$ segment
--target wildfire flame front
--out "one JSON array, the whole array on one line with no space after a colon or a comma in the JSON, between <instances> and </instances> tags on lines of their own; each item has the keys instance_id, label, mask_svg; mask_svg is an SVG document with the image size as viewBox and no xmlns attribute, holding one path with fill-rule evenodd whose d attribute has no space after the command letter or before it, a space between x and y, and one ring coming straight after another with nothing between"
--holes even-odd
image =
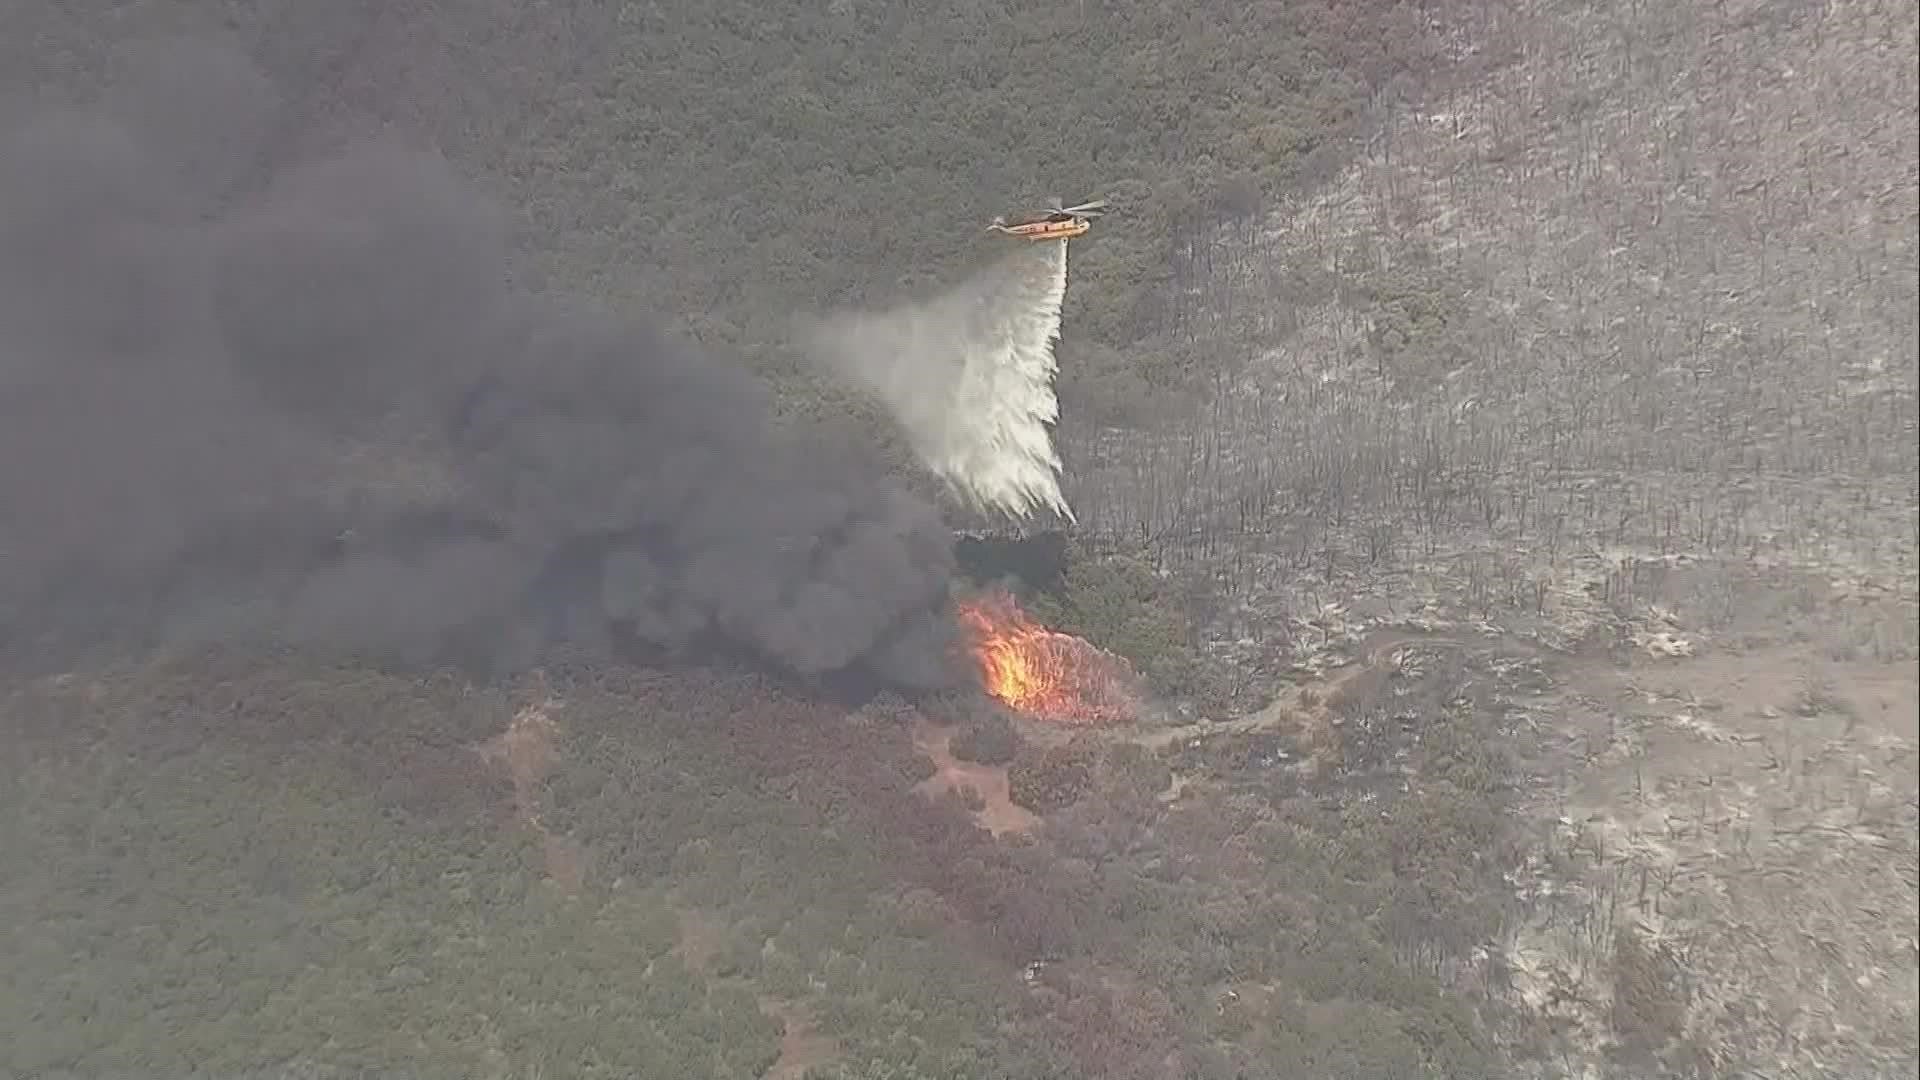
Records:
<instances>
[{"instance_id":1,"label":"wildfire flame front","mask_svg":"<svg viewBox=\"0 0 1920 1080\"><path fill-rule=\"evenodd\" d=\"M1080 638L1050 630L1028 616L1008 593L994 592L959 604L959 614L986 692L1010 708L1027 715L1067 723L1121 722L1132 716L1137 705L1130 689L1135 677L1126 662Z\"/></svg>"}]
</instances>

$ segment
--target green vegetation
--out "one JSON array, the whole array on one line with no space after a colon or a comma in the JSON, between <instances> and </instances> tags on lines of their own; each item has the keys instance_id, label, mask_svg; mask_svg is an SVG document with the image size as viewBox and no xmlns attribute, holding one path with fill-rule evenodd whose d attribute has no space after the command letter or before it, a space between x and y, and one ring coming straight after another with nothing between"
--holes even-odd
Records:
<instances>
[{"instance_id":1,"label":"green vegetation","mask_svg":"<svg viewBox=\"0 0 1920 1080\"><path fill-rule=\"evenodd\" d=\"M461 1078L534 1068L568 1076L759 1076L775 1057L778 1029L747 996L688 971L671 957L677 930L664 892L635 889L593 904L572 903L541 881L527 835L489 819L486 796L501 793L470 765L474 751L432 743L432 728L461 726L451 707L502 715L403 681L322 671L294 681L269 668L220 686L214 700L165 699L176 672L153 672L88 689L14 696L9 711L55 722L81 739L50 747L10 723L4 797L7 935L0 1071L13 1076L63 1069L84 1073L228 1074L318 1058L335 1068L404 1069L411 1076ZM234 735L276 727L279 718L333 714L329 732L282 747L236 746ZM380 751L411 742L413 750L371 775ZM158 731L178 737L166 751L138 745ZM232 727L195 740L184 732L231 719Z\"/></svg>"},{"instance_id":2,"label":"green vegetation","mask_svg":"<svg viewBox=\"0 0 1920 1080\"><path fill-rule=\"evenodd\" d=\"M288 662L200 659L18 689L5 708L1 907L16 928L1 954L0 1030L34 1034L7 1042L5 1070L356 1068L406 1069L419 1076L760 1076L776 1058L785 1017L802 1014L833 1054L823 1076L1152 1078L1169 1053L1210 1077L1284 1066L1358 1077L1499 1075L1469 1010L1444 993L1437 967L1489 932L1498 912L1503 762L1457 760L1491 731L1456 669L1417 682L1416 708L1432 722L1411 764L1434 780L1407 794L1337 807L1246 753L1185 754L1176 767L1212 782L1174 805L1156 799L1172 779L1167 763L1143 748L1088 738L1015 760L1015 796L1049 812L1048 828L1027 845L1001 844L911 790L919 756L899 724L853 723L752 679L714 673L554 668L543 686L489 690ZM573 895L543 874L553 859L514 818L501 766L477 752L520 708L553 695L553 769L536 784L544 827L577 850L583 884ZM1395 755L1395 736L1361 707L1336 755L1350 784ZM1066 778L1035 798L1032 777ZM1047 962L1037 983L1020 974L1036 958Z\"/></svg>"},{"instance_id":3,"label":"green vegetation","mask_svg":"<svg viewBox=\"0 0 1920 1080\"><path fill-rule=\"evenodd\" d=\"M1037 813L1046 814L1066 808L1087 794L1094 782L1094 773L1101 756L1098 742L1089 736L1060 747L1034 747L1014 761L1008 771L1010 798L1017 804Z\"/></svg>"},{"instance_id":4,"label":"green vegetation","mask_svg":"<svg viewBox=\"0 0 1920 1080\"><path fill-rule=\"evenodd\" d=\"M1190 694L1200 690L1200 660L1184 615L1183 598L1173 582L1157 574L1146 561L1125 554L1101 557L1077 547L1070 548L1067 572L1057 591L1037 595L1030 600L1033 614L1052 628L1086 638L1127 659L1152 684L1165 693Z\"/></svg>"},{"instance_id":5,"label":"green vegetation","mask_svg":"<svg viewBox=\"0 0 1920 1080\"><path fill-rule=\"evenodd\" d=\"M1461 745L1486 742L1495 732L1493 712L1472 688L1472 668L1456 665L1427 675L1395 678L1395 712L1418 716L1419 740L1390 721L1382 703L1355 709L1326 760L1340 762L1319 776L1273 764L1270 734L1220 742L1178 755L1174 769L1206 785L1169 806L1155 799L1170 779L1167 765L1136 746L1083 737L1064 747L1024 753L1011 774L1016 799L1051 815L1041 855L1051 863L1047 884L1071 919L1062 956L1131 957L1126 976L1166 991L1176 1004L1179 1038L1220 1076L1252 1075L1497 1077L1503 1070L1467 1000L1445 993L1443 971L1497 931L1507 906L1502 869L1511 864L1510 838L1501 822L1511 781L1502 759L1489 757L1490 783L1479 790L1461 787L1454 758ZM1334 791L1371 791L1371 799L1328 798ZM1419 779L1401 792L1401 762Z\"/></svg>"},{"instance_id":6,"label":"green vegetation","mask_svg":"<svg viewBox=\"0 0 1920 1080\"><path fill-rule=\"evenodd\" d=\"M377 18L295 4L232 6L200 0L131 20L87 2L25 13L9 39L39 44L24 56L0 52L0 89L80 83L112 69L113 35L196 30L239 40L266 64L300 119L324 130L397 128L440 147L485 176L528 220L527 236L555 281L682 320L695 336L754 352L797 412L814 411L820 389L769 346L786 339L789 315L850 303L880 303L951 282L998 248L981 236L988 218L1056 197L1109 196L1119 210L1075 248L1063 363L1070 393L1105 412L1140 415L1169 388L1192 385L1226 357L1196 347L1185 328L1188 253L1219 222L1250 219L1266 195L1327 174L1345 162L1377 90L1433 65L1438 51L1423 5L1046 0L1016 6L972 0L928 7L881 0L797 0L385 10Z\"/></svg>"},{"instance_id":7,"label":"green vegetation","mask_svg":"<svg viewBox=\"0 0 1920 1080\"><path fill-rule=\"evenodd\" d=\"M787 415L885 429L786 352L790 315L934 290L994 256L983 221L1048 197L1109 196L1118 210L1075 247L1062 354L1065 437L1085 530L1058 589L1024 598L1038 618L1126 656L1161 694L1207 701L1225 681L1201 643L1233 642L1236 681L1280 682L1308 644L1330 651L1367 620L1474 617L1571 645L1589 608L1622 620L1672 596L1712 649L1783 640L1873 660L1912 660L1913 326L1912 124L1912 5L1835 5L1781 19L1735 6L1083 0L909 6L897 0L416 5L78 0L20 6L0 39L0 90L54 99L109 72L117 37L211 30L252 50L289 103L263 153L277 165L372 129L439 146L507 198L554 285L669 319L758 365ZM1046 818L1028 841L994 840L965 814L986 799L926 801L907 702L878 701L851 717L736 673L553 664L541 686L480 686L274 657L198 657L5 685L0 705L0 1075L63 1076L753 1077L806 1065L809 1080L1204 1080L1506 1076L1492 1034L1520 975L1478 954L1512 919L1517 814L1515 740L1489 689L1507 669L1472 654L1426 671L1342 682L1269 729L1183 739L1163 753L1104 735L1026 746L975 696L921 703L963 759L1006 763L1012 800ZM1825 780L1803 748L1735 734L1785 786L1714 771L1649 780L1611 820L1691 869L1651 921L1690 943L1685 963L1634 920L1621 860L1561 888L1568 956L1533 951L1532 989L1567 1000L1502 1032L1579 1073L1586 1032L1608 1029L1617 1076L1803 1071L1911 1051L1911 1003L1847 988L1910 943L1865 949L1910 901L1884 845L1912 837L1911 815L1874 822L1861 778L1900 767L1842 752ZM525 824L502 766L474 750L552 691L555 761L529 785L556 848ZM1763 821L1798 803L1837 904L1808 903L1807 858L1716 821ZM1436 62L1440 29L1494 69L1467 94L1398 92ZM1808 681L1783 732L1823 719L1875 730L1839 684ZM1272 197L1332 175L1367 136L1371 159L1336 190L1265 218ZM1608 770L1639 732L1574 734ZM1831 780L1853 855L1805 795ZM1571 766L1567 791L1602 800L1605 772ZM1767 979L1740 950L1757 939L1784 943ZM1809 1015L1850 1036L1781 1039ZM1095 430L1176 418L1163 438ZM1590 552L1634 553L1589 580ZM1735 588L1753 558L1771 566L1760 586Z\"/></svg>"},{"instance_id":8,"label":"green vegetation","mask_svg":"<svg viewBox=\"0 0 1920 1080\"><path fill-rule=\"evenodd\" d=\"M992 765L1005 764L1013 759L1020 747L1020 740L1009 719L1003 714L996 711L970 725L953 737L949 745L952 754L960 760Z\"/></svg>"},{"instance_id":9,"label":"green vegetation","mask_svg":"<svg viewBox=\"0 0 1920 1080\"><path fill-rule=\"evenodd\" d=\"M1014 799L1049 819L1028 843L1001 842L912 789L932 768L911 743L901 701L853 717L738 674L553 664L540 688L483 686L267 658L200 657L16 686L0 714L0 904L0 1073L402 1070L419 1077L762 1077L801 1033L821 1047L812 1080L1154 1080L1278 1075L1498 1077L1501 1070L1473 1013L1442 976L1498 919L1506 764L1488 753L1489 711L1451 682L1421 699L1418 749L1371 710L1355 712L1318 787L1238 744L1166 761L1150 750L1083 737L1062 748L1022 747L1005 718L964 699L928 705L961 727L954 754L1007 768ZM301 5L179 5L286 62L292 106L310 121L350 114L370 98L504 189L531 222L531 239L557 282L684 319L694 335L750 353L794 416L846 415L779 347L789 314L934 288L988 256L978 230L988 216L1048 197L1105 194L1120 207L1076 253L1063 358L1077 419L1143 418L1232 359L1191 332L1217 228L1252 223L1268 195L1338 167L1375 91L1432 59L1428 25L1415 4L964 3L918 11L873 0L393 11L367 25ZM1214 689L1182 585L1135 556L1076 552L1058 591L1029 598L1036 616L1126 656L1160 693L1203 698ZM515 789L479 748L550 690L557 701L553 766ZM100 15L83 5L35 14L52 82L100 67ZM1414 347L1447 327L1447 297L1413 284L1380 298L1385 348ZM1423 783L1399 792L1376 776L1403 750ZM514 800L536 800L547 847ZM1177 772L1193 793L1166 803Z\"/></svg>"},{"instance_id":10,"label":"green vegetation","mask_svg":"<svg viewBox=\"0 0 1920 1080\"><path fill-rule=\"evenodd\" d=\"M587 889L573 898L542 876L540 850L504 816L505 784L476 765L480 738L506 726L504 699L359 672L199 664L134 671L88 686L42 686L12 695L7 720L0 902L12 930L0 955L0 1073L145 1071L195 1076L308 1062L330 1068L401 1069L414 1076L758 1077L776 1060L781 1026L768 1003L805 999L849 1062L946 1078L1048 1074L1018 1046L994 1035L1006 997L905 891L870 825L827 806L813 769L772 776L733 756L730 740L759 722L760 757L778 756L781 723L821 724L824 718L757 685L616 675L612 686L568 686L566 767L550 781L550 825L587 845ZM181 680L194 670L225 673L209 693ZM813 796L789 801L780 783L812 785ZM326 716L302 735L283 721Z\"/></svg>"},{"instance_id":11,"label":"green vegetation","mask_svg":"<svg viewBox=\"0 0 1920 1080\"><path fill-rule=\"evenodd\" d=\"M563 273L587 270L610 287L637 284L664 311L687 314L698 334L748 344L777 339L786 312L849 302L875 302L949 280L981 255L980 225L992 215L1051 197L1108 194L1122 211L1076 248L1067 342L1116 347L1075 353L1066 366L1078 378L1118 377L1122 368L1164 387L1186 380L1168 318L1169 252L1191 231L1257 208L1263 195L1337 162L1374 87L1430 58L1431 44L1411 5L1280 5L1045 2L1014 7L973 1L911 11L893 3L735 2L631 11L605 30L604 57L564 91L523 99L519 138L469 148L535 206Z\"/></svg>"}]
</instances>

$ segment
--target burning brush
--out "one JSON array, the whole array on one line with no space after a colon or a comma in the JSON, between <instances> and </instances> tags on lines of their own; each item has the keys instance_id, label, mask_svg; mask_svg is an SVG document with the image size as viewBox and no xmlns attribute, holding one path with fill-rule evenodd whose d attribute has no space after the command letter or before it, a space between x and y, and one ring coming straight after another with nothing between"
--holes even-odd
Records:
<instances>
[{"instance_id":1,"label":"burning brush","mask_svg":"<svg viewBox=\"0 0 1920 1080\"><path fill-rule=\"evenodd\" d=\"M1120 723L1136 718L1140 707L1137 677L1128 662L1078 637L1050 630L1028 616L1010 594L998 590L958 603L958 613L986 692L1016 713L1066 724Z\"/></svg>"}]
</instances>

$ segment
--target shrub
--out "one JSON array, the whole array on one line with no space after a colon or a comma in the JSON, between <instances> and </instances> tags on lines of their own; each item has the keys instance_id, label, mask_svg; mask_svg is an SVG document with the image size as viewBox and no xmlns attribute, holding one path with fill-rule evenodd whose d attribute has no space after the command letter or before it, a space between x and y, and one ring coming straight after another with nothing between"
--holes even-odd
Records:
<instances>
[{"instance_id":1,"label":"shrub","mask_svg":"<svg viewBox=\"0 0 1920 1080\"><path fill-rule=\"evenodd\" d=\"M1005 714L995 712L976 721L954 736L950 743L950 750L956 759L987 765L1006 764L1014 759L1023 743Z\"/></svg>"},{"instance_id":2,"label":"shrub","mask_svg":"<svg viewBox=\"0 0 1920 1080\"><path fill-rule=\"evenodd\" d=\"M1047 747L1020 754L1009 768L1009 798L1015 803L1037 813L1045 813L1063 809L1078 800L1091 786L1097 750L1087 744L1076 742L1065 747Z\"/></svg>"},{"instance_id":3,"label":"shrub","mask_svg":"<svg viewBox=\"0 0 1920 1080\"><path fill-rule=\"evenodd\" d=\"M916 753L903 756L900 760L900 767L911 784L919 784L932 777L938 772L938 767L930 758L923 754Z\"/></svg>"},{"instance_id":4,"label":"shrub","mask_svg":"<svg viewBox=\"0 0 1920 1080\"><path fill-rule=\"evenodd\" d=\"M1127 659L1152 685L1168 693L1189 694L1195 691L1199 672L1197 651L1191 647L1180 598L1146 561L1132 556L1092 557L1077 549L1069 553L1069 566L1060 592L1034 600L1034 615L1061 631L1084 637L1099 646Z\"/></svg>"}]
</instances>

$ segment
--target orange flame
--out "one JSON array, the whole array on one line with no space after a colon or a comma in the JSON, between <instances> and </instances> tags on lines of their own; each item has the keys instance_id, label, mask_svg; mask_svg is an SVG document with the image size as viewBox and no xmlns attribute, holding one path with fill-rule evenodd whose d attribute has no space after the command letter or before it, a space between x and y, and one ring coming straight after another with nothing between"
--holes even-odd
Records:
<instances>
[{"instance_id":1,"label":"orange flame","mask_svg":"<svg viewBox=\"0 0 1920 1080\"><path fill-rule=\"evenodd\" d=\"M995 592L958 604L958 615L969 636L971 653L980 670L983 686L991 696L1020 713L1057 721L1080 724L1123 721L1134 715L1138 705L1131 689L1136 680L1127 661L1074 636L1049 630L1028 616L1008 593Z\"/></svg>"}]
</instances>

